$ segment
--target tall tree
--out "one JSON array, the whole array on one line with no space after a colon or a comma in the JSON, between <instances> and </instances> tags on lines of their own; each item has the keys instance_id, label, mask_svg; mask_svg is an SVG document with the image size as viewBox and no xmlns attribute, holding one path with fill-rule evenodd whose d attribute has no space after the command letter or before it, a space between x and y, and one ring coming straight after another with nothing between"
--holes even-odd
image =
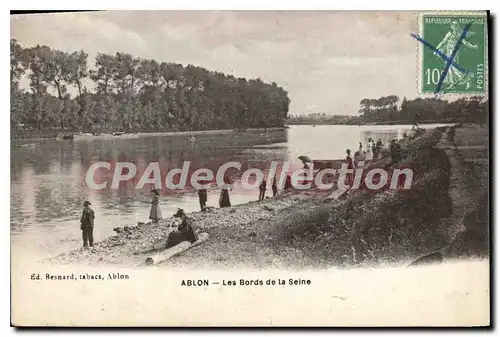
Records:
<instances>
[{"instance_id":1,"label":"tall tree","mask_svg":"<svg viewBox=\"0 0 500 337\"><path fill-rule=\"evenodd\" d=\"M114 89L111 82L112 82L113 74L115 73L116 63L113 55L98 53L96 57L95 64L95 69L90 70L90 77L97 85L97 92L102 95L107 95L113 91Z\"/></svg>"},{"instance_id":2,"label":"tall tree","mask_svg":"<svg viewBox=\"0 0 500 337\"><path fill-rule=\"evenodd\" d=\"M76 86L78 91L78 97L81 98L83 94L85 88L83 82L89 75L87 66L87 62L88 54L82 50L80 51L71 53L68 57L68 64L67 75L66 79L68 83Z\"/></svg>"}]
</instances>

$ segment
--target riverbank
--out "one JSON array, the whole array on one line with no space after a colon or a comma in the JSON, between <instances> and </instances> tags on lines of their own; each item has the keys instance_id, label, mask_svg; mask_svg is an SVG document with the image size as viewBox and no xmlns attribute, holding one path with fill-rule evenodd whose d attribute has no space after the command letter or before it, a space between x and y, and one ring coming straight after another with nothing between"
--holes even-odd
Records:
<instances>
[{"instance_id":1,"label":"riverbank","mask_svg":"<svg viewBox=\"0 0 500 337\"><path fill-rule=\"evenodd\" d=\"M424 255L437 250L454 251L445 257L462 258L464 250L470 251L467 242L478 243L463 233L461 225L466 214L462 211L464 203L475 205L474 198L463 185L456 183L456 177L463 169L456 163L461 151L450 150L445 142L450 128L443 127L427 131L417 139L401 141L404 155L401 161L394 163L386 157L370 165L389 170L397 168L412 167L417 172L412 189L406 190L354 191L346 200L325 200L325 193L299 192L237 206L227 209L214 209L207 213L190 213L199 232L207 232L210 238L207 242L165 262L159 266L179 266L231 268L243 267L270 268L359 267L381 265L405 265ZM177 225L177 220L168 217L158 223L128 227L121 233L100 242L92 249L87 250L81 249L58 256L51 260L57 263L118 264L138 266L144 262L146 255L137 253L153 247L164 239ZM466 142L467 137L474 137L476 126L456 128L457 143ZM485 174L483 169L483 182L476 189L476 195L484 194L487 185L484 181ZM471 151L477 147L466 146L469 159L479 156ZM473 251L467 257L482 257ZM469 182L474 176L465 173ZM487 150L479 152L487 157ZM483 138L487 141L489 135L483 134Z\"/></svg>"},{"instance_id":2,"label":"riverbank","mask_svg":"<svg viewBox=\"0 0 500 337\"><path fill-rule=\"evenodd\" d=\"M163 243L168 234L177 228L180 220L172 216L161 220L157 223L141 223L137 225L127 226L119 229L119 233L115 235L95 243L92 249L80 249L65 253L53 258L44 260L48 262L53 262L61 264L78 263L90 265L109 264L136 266L143 263L147 255L141 253ZM255 224L277 215L306 201L313 202L324 197L327 192L316 193L308 192L304 193L292 192L272 198L267 198L261 202L252 202L245 204L232 206L231 208L211 208L207 213L198 212L190 213L189 216L193 219L198 232L207 232L212 235L219 228L238 231L242 228L250 228ZM229 236L221 241L229 240Z\"/></svg>"},{"instance_id":3,"label":"riverbank","mask_svg":"<svg viewBox=\"0 0 500 337\"><path fill-rule=\"evenodd\" d=\"M347 268L379 266L383 264L405 265L422 255L446 244L444 237L437 235L441 220L449 215L449 201L447 197L448 165L444 154L436 147L444 128L428 131L417 140L406 140L401 143L406 153L404 160L393 165L387 156L369 166L390 170L397 167L415 167L419 173L411 190L381 190L376 193L359 189L344 200L309 200L296 205L275 216L246 227L228 229L221 226L210 231L210 240L201 246L166 261L163 265L228 268L237 267L273 268L326 268L334 266Z\"/></svg>"},{"instance_id":4,"label":"riverbank","mask_svg":"<svg viewBox=\"0 0 500 337\"><path fill-rule=\"evenodd\" d=\"M223 268L236 266L261 268L284 267L298 268L359 267L370 267L384 265L400 265L405 266L430 252L441 251L443 260L488 257L487 236L478 234L487 231L487 223L467 217L468 211L473 211L479 206L476 197L487 194L487 172L484 167L466 171L457 163L464 154L461 150L451 152L446 149L449 128L438 128L427 132L417 140L404 142L402 146L406 154L402 161L393 166L387 158L372 164L378 167L412 167L420 171L412 190L389 190L374 194L357 190L347 200L322 203L314 202L304 203L290 208L281 216L270 218L238 231L216 228L210 233L212 239L202 246L166 261L164 265L201 267L208 266ZM468 151L468 160L477 161L478 157L487 158L487 150L481 146L488 142L487 128L478 133L476 124L457 128L457 143ZM472 193L463 183L468 180L468 184L482 176ZM481 147L478 153L470 153L477 146ZM467 230L463 224L468 222L472 230ZM463 177L458 183L456 178L460 173ZM477 145L468 146L469 139ZM464 204L469 204L468 208L464 209Z\"/></svg>"}]
</instances>

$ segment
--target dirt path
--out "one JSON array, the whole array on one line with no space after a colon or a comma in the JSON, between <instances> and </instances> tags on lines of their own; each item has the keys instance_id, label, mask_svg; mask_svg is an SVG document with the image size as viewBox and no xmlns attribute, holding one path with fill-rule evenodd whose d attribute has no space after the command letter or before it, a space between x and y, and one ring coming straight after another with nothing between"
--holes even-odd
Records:
<instances>
[{"instance_id":1,"label":"dirt path","mask_svg":"<svg viewBox=\"0 0 500 337\"><path fill-rule=\"evenodd\" d=\"M452 200L453 212L451 216L444 224L447 238L450 242L459 232L466 230L462 223L464 215L473 210L477 205L477 199L488 187L488 129L480 127L476 125L467 125L455 129L457 131L453 140L448 139L447 133L443 133L442 137L439 143L439 147L443 148L448 156L451 164L449 193Z\"/></svg>"}]
</instances>

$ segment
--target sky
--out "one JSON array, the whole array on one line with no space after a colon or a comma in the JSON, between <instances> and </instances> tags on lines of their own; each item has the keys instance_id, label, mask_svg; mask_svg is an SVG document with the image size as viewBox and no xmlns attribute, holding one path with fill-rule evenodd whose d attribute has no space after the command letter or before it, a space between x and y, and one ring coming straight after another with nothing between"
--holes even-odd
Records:
<instances>
[{"instance_id":1,"label":"sky","mask_svg":"<svg viewBox=\"0 0 500 337\"><path fill-rule=\"evenodd\" d=\"M11 38L15 38L24 48L39 44L70 52L82 49L89 54L89 65L93 65L96 53L107 53L126 52L138 57L186 65L190 64L240 77L257 78L269 83L273 81L288 91L291 100L290 114L305 114L315 112L342 115L356 115L362 98L376 98L387 95L413 98L417 96L417 42L408 34L418 32L417 16L416 12L302 11L111 11L97 12L18 15L11 16Z\"/></svg>"}]
</instances>

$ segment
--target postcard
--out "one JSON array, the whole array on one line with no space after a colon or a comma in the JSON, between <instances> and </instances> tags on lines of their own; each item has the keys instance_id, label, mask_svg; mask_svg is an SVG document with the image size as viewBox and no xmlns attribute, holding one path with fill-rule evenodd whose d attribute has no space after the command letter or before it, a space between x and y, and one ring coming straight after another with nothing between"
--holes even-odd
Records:
<instances>
[{"instance_id":1,"label":"postcard","mask_svg":"<svg viewBox=\"0 0 500 337\"><path fill-rule=\"evenodd\" d=\"M11 15L10 66L11 191L10 218L11 256L11 324L15 326L126 327L233 326L409 327L432 326L465 327L490 325L489 94L488 50L489 12L479 11L99 11Z\"/></svg>"}]
</instances>

